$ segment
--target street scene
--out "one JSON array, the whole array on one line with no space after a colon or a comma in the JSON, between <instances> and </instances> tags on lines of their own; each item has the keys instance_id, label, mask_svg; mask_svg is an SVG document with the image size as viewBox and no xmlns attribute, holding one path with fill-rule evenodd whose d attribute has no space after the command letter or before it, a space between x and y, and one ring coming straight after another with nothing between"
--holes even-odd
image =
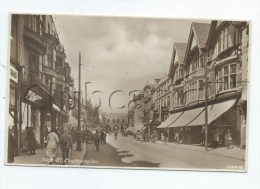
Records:
<instances>
[{"instance_id":1,"label":"street scene","mask_svg":"<svg viewBox=\"0 0 260 189\"><path fill-rule=\"evenodd\" d=\"M243 172L247 171L247 102L249 38L250 26L247 21L193 20L120 17L56 15L33 15L11 14L10 47L9 110L6 114L6 165L12 165L78 167L182 170L232 171Z\"/></svg>"}]
</instances>

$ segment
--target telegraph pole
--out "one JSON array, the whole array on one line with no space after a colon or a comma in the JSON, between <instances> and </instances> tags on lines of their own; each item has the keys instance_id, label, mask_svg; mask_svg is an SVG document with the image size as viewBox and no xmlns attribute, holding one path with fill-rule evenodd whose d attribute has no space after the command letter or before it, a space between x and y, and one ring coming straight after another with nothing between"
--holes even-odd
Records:
<instances>
[{"instance_id":1,"label":"telegraph pole","mask_svg":"<svg viewBox=\"0 0 260 189\"><path fill-rule=\"evenodd\" d=\"M205 69L204 67L205 73L205 151L208 151L208 86L207 71L207 62L205 62Z\"/></svg>"},{"instance_id":2,"label":"telegraph pole","mask_svg":"<svg viewBox=\"0 0 260 189\"><path fill-rule=\"evenodd\" d=\"M77 146L76 151L82 151L81 142L81 52L79 52L79 81L78 88L79 86L78 97L78 125L77 140Z\"/></svg>"}]
</instances>

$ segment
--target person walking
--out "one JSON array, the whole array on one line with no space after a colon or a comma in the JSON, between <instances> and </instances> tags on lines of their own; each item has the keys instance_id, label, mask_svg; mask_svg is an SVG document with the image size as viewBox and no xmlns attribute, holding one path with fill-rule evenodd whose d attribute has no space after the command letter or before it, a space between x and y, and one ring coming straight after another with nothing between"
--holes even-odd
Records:
<instances>
[{"instance_id":1,"label":"person walking","mask_svg":"<svg viewBox=\"0 0 260 189\"><path fill-rule=\"evenodd\" d=\"M14 135L11 128L9 128L8 131L8 163L13 163L14 161L14 156L15 142Z\"/></svg>"},{"instance_id":2,"label":"person walking","mask_svg":"<svg viewBox=\"0 0 260 189\"><path fill-rule=\"evenodd\" d=\"M231 148L232 140L232 135L230 131L231 130L227 130L227 132L225 134L225 144L227 148L227 149L231 149L232 147Z\"/></svg>"},{"instance_id":3,"label":"person walking","mask_svg":"<svg viewBox=\"0 0 260 189\"><path fill-rule=\"evenodd\" d=\"M62 165L64 165L66 164L64 163L69 161L69 152L70 148L72 151L72 138L70 134L68 133L68 129L65 128L63 133L60 136L60 142L59 140L61 150L62 152L62 156L63 162L62 160Z\"/></svg>"},{"instance_id":4,"label":"person walking","mask_svg":"<svg viewBox=\"0 0 260 189\"><path fill-rule=\"evenodd\" d=\"M213 134L214 147L215 149L218 148L219 142L219 133L217 128Z\"/></svg>"},{"instance_id":5,"label":"person walking","mask_svg":"<svg viewBox=\"0 0 260 189\"><path fill-rule=\"evenodd\" d=\"M97 131L94 133L94 142L96 147L96 151L99 151L100 135L99 131L95 130Z\"/></svg>"},{"instance_id":6,"label":"person walking","mask_svg":"<svg viewBox=\"0 0 260 189\"><path fill-rule=\"evenodd\" d=\"M51 132L48 134L47 139L47 145L46 154L49 158L50 156L49 164L51 164L55 162L55 159L57 155L59 143L59 139L58 136L55 131L55 128L51 128Z\"/></svg>"},{"instance_id":7,"label":"person walking","mask_svg":"<svg viewBox=\"0 0 260 189\"><path fill-rule=\"evenodd\" d=\"M167 145L168 137L168 132L166 131L165 130L163 134L164 138L164 145Z\"/></svg>"},{"instance_id":8,"label":"person walking","mask_svg":"<svg viewBox=\"0 0 260 189\"><path fill-rule=\"evenodd\" d=\"M100 134L101 139L100 143L101 141L101 144L106 144L106 133L102 130Z\"/></svg>"},{"instance_id":9,"label":"person walking","mask_svg":"<svg viewBox=\"0 0 260 189\"><path fill-rule=\"evenodd\" d=\"M27 136L28 150L30 153L30 155L34 155L35 154L36 146L36 140L34 132L32 127L27 127Z\"/></svg>"}]
</instances>

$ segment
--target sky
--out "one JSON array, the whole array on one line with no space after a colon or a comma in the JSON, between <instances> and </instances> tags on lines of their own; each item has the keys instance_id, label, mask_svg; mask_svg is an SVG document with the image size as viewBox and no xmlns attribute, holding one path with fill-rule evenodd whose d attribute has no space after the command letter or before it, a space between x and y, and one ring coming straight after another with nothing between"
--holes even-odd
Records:
<instances>
[{"instance_id":1,"label":"sky","mask_svg":"<svg viewBox=\"0 0 260 189\"><path fill-rule=\"evenodd\" d=\"M92 82L86 86L88 99L91 99L92 104L99 105L99 97L101 102L101 110L107 112L128 112L127 104L132 97L129 97L129 92L135 90L142 90L147 82L152 84L155 79L159 79L168 74L174 42L180 42L187 43L192 21L190 20L143 18L119 17L107 17L60 15L53 15L54 20L61 44L64 46L66 54L66 61L70 64L75 85L76 91L78 88L79 66L79 50L81 53L81 83L82 97L85 97L85 82ZM111 109L109 106L109 98L114 91L120 91L113 94L111 98ZM193 22L203 22L210 23L208 21L193 20ZM125 108L120 109L123 105Z\"/></svg>"}]
</instances>

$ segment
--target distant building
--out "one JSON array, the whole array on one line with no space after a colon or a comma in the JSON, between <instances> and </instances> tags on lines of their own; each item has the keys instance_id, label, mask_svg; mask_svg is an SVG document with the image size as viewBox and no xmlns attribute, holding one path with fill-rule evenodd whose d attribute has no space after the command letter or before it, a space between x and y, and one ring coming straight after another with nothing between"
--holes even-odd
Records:
<instances>
[{"instance_id":1,"label":"distant building","mask_svg":"<svg viewBox=\"0 0 260 189\"><path fill-rule=\"evenodd\" d=\"M128 114L126 113L109 113L105 112L104 115L104 124L105 124L110 127L111 131L116 125L119 129L124 130L128 127Z\"/></svg>"}]
</instances>

